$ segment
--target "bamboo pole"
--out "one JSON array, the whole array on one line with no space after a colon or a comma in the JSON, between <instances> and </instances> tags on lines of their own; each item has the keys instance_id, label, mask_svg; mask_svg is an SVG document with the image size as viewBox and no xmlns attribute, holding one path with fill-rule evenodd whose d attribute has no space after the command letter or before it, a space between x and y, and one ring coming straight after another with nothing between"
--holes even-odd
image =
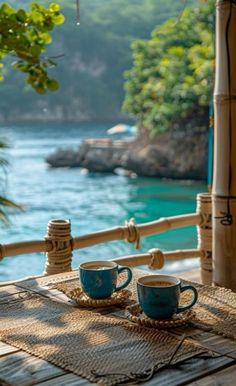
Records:
<instances>
[{"instance_id":1,"label":"bamboo pole","mask_svg":"<svg viewBox=\"0 0 236 386\"><path fill-rule=\"evenodd\" d=\"M214 95L215 115L215 136L214 159L213 196L213 282L217 285L226 287L236 291L236 153L235 149L236 145L236 78L234 74L236 67L236 4L234 0L219 0L216 5L216 74Z\"/></svg>"},{"instance_id":2,"label":"bamboo pole","mask_svg":"<svg viewBox=\"0 0 236 386\"><path fill-rule=\"evenodd\" d=\"M41 252L45 253L51 250L52 249L52 245L50 241L49 242L42 240L33 240L31 241L19 242L8 244L4 244L0 245L0 260L4 258L4 257L13 256L24 254L38 253Z\"/></svg>"},{"instance_id":3,"label":"bamboo pole","mask_svg":"<svg viewBox=\"0 0 236 386\"><path fill-rule=\"evenodd\" d=\"M156 233L160 233L172 229L200 224L203 220L201 215L198 213L191 213L193 214L188 214L159 219L159 220L138 225L135 225L140 236L148 236ZM73 238L71 241L73 249L79 249L108 241L129 239L130 234L128 225L105 230L81 236ZM53 244L51 240L47 239L48 240L42 240L29 241L0 245L0 260L8 256L13 256L23 254L35 253L42 252L47 253L53 250Z\"/></svg>"},{"instance_id":4,"label":"bamboo pole","mask_svg":"<svg viewBox=\"0 0 236 386\"><path fill-rule=\"evenodd\" d=\"M160 218L159 220L138 225L136 225L137 230L140 236L148 236L150 235L164 232L168 230L187 226L200 224L202 221L202 216L198 213L189 214L176 216L165 218ZM74 249L78 249L109 241L120 240L128 239L128 227L124 226L97 232L87 235L73 238Z\"/></svg>"},{"instance_id":5,"label":"bamboo pole","mask_svg":"<svg viewBox=\"0 0 236 386\"><path fill-rule=\"evenodd\" d=\"M161 269L162 267L158 260L155 262L154 258L155 256L155 251L162 254L164 259L169 261L185 259L199 257L203 256L204 252L198 249L180 250L163 252L154 249L149 251L148 253L133 255L126 256L117 258L111 260L121 265L125 265L131 267L143 265L148 265L150 269Z\"/></svg>"}]
</instances>

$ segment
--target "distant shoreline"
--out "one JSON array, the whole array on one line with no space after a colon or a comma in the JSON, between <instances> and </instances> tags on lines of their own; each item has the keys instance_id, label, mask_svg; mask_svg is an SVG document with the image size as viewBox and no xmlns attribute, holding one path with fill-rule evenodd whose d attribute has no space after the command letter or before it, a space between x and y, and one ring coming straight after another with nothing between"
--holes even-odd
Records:
<instances>
[{"instance_id":1,"label":"distant shoreline","mask_svg":"<svg viewBox=\"0 0 236 386\"><path fill-rule=\"evenodd\" d=\"M83 119L79 120L75 119L54 119L56 118L49 119L48 117L44 119L44 118L41 119L33 117L29 118L21 118L5 119L1 119L0 117L0 125L3 124L35 124L60 123L68 123L89 124L94 123L103 124L114 125L121 121L125 124L132 125L136 122L135 121L126 117L119 116L117 117L108 118L100 119Z\"/></svg>"},{"instance_id":2,"label":"distant shoreline","mask_svg":"<svg viewBox=\"0 0 236 386\"><path fill-rule=\"evenodd\" d=\"M173 153L173 149L170 151L172 143L167 141L164 145L160 138L160 143L154 144L148 143L143 148L138 137L130 140L112 140L108 138L90 138L83 141L77 149L72 148L58 149L46 158L46 162L53 168L60 168L64 167L71 168L81 168L93 173L110 173L127 176L152 177L164 179L181 180L188 180L205 181L207 177L204 168L200 169L202 163L195 163L194 168L192 160L187 157L180 159L180 157L174 162L173 157L169 154Z\"/></svg>"}]
</instances>

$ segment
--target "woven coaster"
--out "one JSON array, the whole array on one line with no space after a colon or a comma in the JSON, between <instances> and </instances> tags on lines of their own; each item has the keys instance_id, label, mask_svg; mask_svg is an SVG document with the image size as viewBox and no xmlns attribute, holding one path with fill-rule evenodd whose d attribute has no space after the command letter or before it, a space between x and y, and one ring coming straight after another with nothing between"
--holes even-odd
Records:
<instances>
[{"instance_id":1,"label":"woven coaster","mask_svg":"<svg viewBox=\"0 0 236 386\"><path fill-rule=\"evenodd\" d=\"M142 375L146 376L169 362L175 353L172 364L200 354L205 350L187 339L179 346L180 340L167 332L140 327L123 320L118 320L113 317L105 316L95 312L77 308L65 304L57 303L55 307L53 300L35 297L16 304L11 305L11 316L8 320L8 305L2 305L3 316L0 322L0 332L1 340L60 367L88 379L92 382L97 382L104 385L115 385L132 379L134 385L136 380L140 380ZM21 322L11 329L12 315L16 315ZM34 316L34 322L31 316L32 311Z\"/></svg>"},{"instance_id":2,"label":"woven coaster","mask_svg":"<svg viewBox=\"0 0 236 386\"><path fill-rule=\"evenodd\" d=\"M126 307L126 315L129 320L137 324L142 326L155 328L160 329L169 329L185 325L190 321L192 320L195 314L192 310L188 310L184 312L177 314L173 315L173 317L169 319L161 320L155 320L148 317L142 312L140 305L136 303L130 306Z\"/></svg>"},{"instance_id":3,"label":"woven coaster","mask_svg":"<svg viewBox=\"0 0 236 386\"><path fill-rule=\"evenodd\" d=\"M125 289L117 292L114 292L112 296L108 298L104 299L92 299L87 296L83 291L81 287L78 287L78 283L63 283L59 284L53 285L52 289L56 289L62 292L69 298L75 301L79 306L88 307L100 308L101 307L107 307L115 305L121 305L127 303L127 301L131 296L131 291Z\"/></svg>"}]
</instances>

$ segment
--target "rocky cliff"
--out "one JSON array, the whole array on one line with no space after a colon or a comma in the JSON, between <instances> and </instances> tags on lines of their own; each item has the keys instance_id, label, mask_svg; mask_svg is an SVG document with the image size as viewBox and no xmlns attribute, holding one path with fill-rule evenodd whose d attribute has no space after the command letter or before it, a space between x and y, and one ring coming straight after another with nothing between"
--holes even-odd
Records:
<instances>
[{"instance_id":1,"label":"rocky cliff","mask_svg":"<svg viewBox=\"0 0 236 386\"><path fill-rule=\"evenodd\" d=\"M126 171L134 173L140 176L148 176L162 178L185 179L193 179L202 180L207 178L207 148L208 136L207 132L208 120L208 108L194 111L188 116L172 122L170 129L166 132L151 139L146 130L140 130L137 138L133 140L113 141L109 139L91 139L85 140L77 150L69 149L59 150L49 156L46 161L52 167L82 167L94 172L115 172L117 168L121 168Z\"/></svg>"}]
</instances>

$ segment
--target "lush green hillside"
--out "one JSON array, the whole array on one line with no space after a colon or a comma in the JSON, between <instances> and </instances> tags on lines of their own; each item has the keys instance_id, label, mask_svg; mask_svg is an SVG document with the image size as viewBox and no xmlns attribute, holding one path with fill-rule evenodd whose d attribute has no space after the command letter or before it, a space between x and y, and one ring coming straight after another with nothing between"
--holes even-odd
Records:
<instances>
[{"instance_id":1,"label":"lush green hillside","mask_svg":"<svg viewBox=\"0 0 236 386\"><path fill-rule=\"evenodd\" d=\"M140 127L146 128L153 134L162 132L174 125L177 120L183 119L194 112L203 110L208 106L213 90L213 78L214 68L213 64L214 52L214 1L210 0L197 8L186 8L177 24L175 20L170 20L154 30L150 40L138 40L133 43L133 66L131 70L126 72L126 98L124 104L124 108L135 116Z\"/></svg>"},{"instance_id":2,"label":"lush green hillside","mask_svg":"<svg viewBox=\"0 0 236 386\"><path fill-rule=\"evenodd\" d=\"M89 119L93 120L118 119L124 94L123 87L123 71L131 67L132 59L130 44L136 38L148 39L153 28L168 19L179 14L183 6L182 0L173 1L169 0L81 0L81 26L76 25L75 0L63 0L58 2L66 18L65 24L57 28L54 34L54 42L49 51L52 56L65 55L58 59L58 67L52 70L53 77L57 77L60 81L60 90L56 93L49 93L43 96L35 94L24 82L23 75L10 70L6 75L5 82L0 84L0 113L2 118L9 119L55 119L78 120ZM13 0L9 3L19 7L19 1ZM21 1L22 6L26 7L29 1ZM47 4L51 1L41 1L42 4Z\"/></svg>"}]
</instances>

